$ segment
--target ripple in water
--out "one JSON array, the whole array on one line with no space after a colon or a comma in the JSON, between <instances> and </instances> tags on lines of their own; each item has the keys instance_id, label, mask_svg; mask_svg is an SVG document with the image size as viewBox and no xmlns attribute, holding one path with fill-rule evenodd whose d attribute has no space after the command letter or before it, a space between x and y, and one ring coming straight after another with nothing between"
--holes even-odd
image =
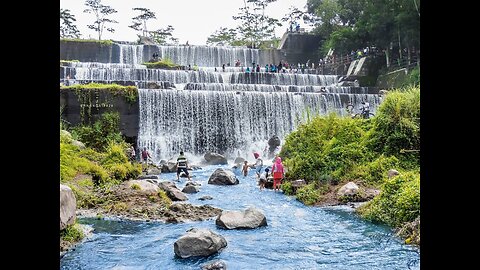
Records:
<instances>
[{"instance_id":1,"label":"ripple in water","mask_svg":"<svg viewBox=\"0 0 480 270\"><path fill-rule=\"evenodd\" d=\"M227 210L238 210L253 206L262 209L267 218L268 226L251 230L224 230L216 227L214 219L201 222L192 222L180 224L147 223L126 221L82 219L78 222L92 225L95 229L93 238L65 255L60 262L60 269L123 269L199 269L204 263L218 259L225 261L229 269L401 269L420 269L420 256L417 248L403 244L402 240L395 237L390 228L370 223L360 218L348 207L315 208L305 206L291 197L268 190L261 191L257 188L253 170L246 178L236 172L241 184L233 186L216 186L207 184L209 175L219 166L209 166L193 172L194 180L201 183L200 192L195 194L188 194L189 202L198 206L205 203L197 199L208 194L214 198L206 203ZM229 244L221 253L206 258L180 259L174 256L173 243L189 229L194 227L209 229L224 236ZM172 180L176 178L174 173L160 175L162 180ZM178 186L182 188L186 181L182 181Z\"/></svg>"}]
</instances>

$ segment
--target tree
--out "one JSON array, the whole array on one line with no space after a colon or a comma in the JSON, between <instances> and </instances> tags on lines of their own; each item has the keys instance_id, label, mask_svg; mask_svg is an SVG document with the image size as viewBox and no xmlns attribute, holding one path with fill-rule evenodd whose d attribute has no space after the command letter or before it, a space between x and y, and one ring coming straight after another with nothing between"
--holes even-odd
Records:
<instances>
[{"instance_id":1,"label":"tree","mask_svg":"<svg viewBox=\"0 0 480 270\"><path fill-rule=\"evenodd\" d=\"M60 37L65 38L79 38L80 36L80 31L79 31L74 23L76 21L75 16L71 14L69 9L62 9L61 7L60 12Z\"/></svg>"},{"instance_id":2,"label":"tree","mask_svg":"<svg viewBox=\"0 0 480 270\"><path fill-rule=\"evenodd\" d=\"M100 41L105 27L108 32L115 32L115 29L111 28L106 28L106 23L119 23L116 21L106 17L110 15L117 12L116 10L109 6L101 4L101 0L85 0L85 4L88 8L84 10L84 13L93 13L96 19L92 25L87 25L87 27L94 30L98 33L98 37Z\"/></svg>"},{"instance_id":3,"label":"tree","mask_svg":"<svg viewBox=\"0 0 480 270\"><path fill-rule=\"evenodd\" d=\"M288 25L292 27L295 24L301 19L304 20L304 21L310 19L308 18L310 17L306 16L306 12L300 10L296 7L292 6L289 9L289 13L285 14L285 15L281 20L285 22L288 22Z\"/></svg>"},{"instance_id":4,"label":"tree","mask_svg":"<svg viewBox=\"0 0 480 270\"><path fill-rule=\"evenodd\" d=\"M150 31L150 36L154 41L160 45L164 45L170 43L178 44L178 38L174 38L172 34L174 30L173 25L169 25L165 28L161 28L157 30L153 31Z\"/></svg>"},{"instance_id":5,"label":"tree","mask_svg":"<svg viewBox=\"0 0 480 270\"><path fill-rule=\"evenodd\" d=\"M258 47L263 39L274 38L274 31L276 26L281 26L282 24L276 19L269 17L264 14L265 9L268 4L277 1L275 0L244 0L244 7L239 8L240 12L237 16L233 16L233 20L240 20L241 24L237 27L237 31L240 35L240 39L246 41L254 48Z\"/></svg>"},{"instance_id":6,"label":"tree","mask_svg":"<svg viewBox=\"0 0 480 270\"><path fill-rule=\"evenodd\" d=\"M141 32L142 37L146 37L148 33L147 26L147 21L151 19L157 19L154 12L153 12L147 8L133 8L134 11L139 11L142 13L141 14L137 16L132 18L133 24L129 26L131 28L135 30Z\"/></svg>"},{"instance_id":7,"label":"tree","mask_svg":"<svg viewBox=\"0 0 480 270\"><path fill-rule=\"evenodd\" d=\"M213 34L208 37L206 43L210 45L235 45L235 43L238 43L237 38L237 33L235 29L229 29L225 27L221 27L220 29L215 31Z\"/></svg>"}]
</instances>

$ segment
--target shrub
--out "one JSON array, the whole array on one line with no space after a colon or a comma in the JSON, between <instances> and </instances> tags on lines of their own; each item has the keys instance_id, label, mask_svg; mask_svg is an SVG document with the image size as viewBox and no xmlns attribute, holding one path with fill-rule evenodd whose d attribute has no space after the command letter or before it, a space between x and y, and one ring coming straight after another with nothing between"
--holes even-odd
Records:
<instances>
[{"instance_id":1,"label":"shrub","mask_svg":"<svg viewBox=\"0 0 480 270\"><path fill-rule=\"evenodd\" d=\"M296 198L300 201L306 205L312 205L319 201L320 197L320 191L315 188L315 183L311 183L307 185L298 189L296 194Z\"/></svg>"},{"instance_id":2,"label":"shrub","mask_svg":"<svg viewBox=\"0 0 480 270\"><path fill-rule=\"evenodd\" d=\"M73 132L75 137L84 142L87 147L90 147L98 151L103 151L107 147L110 142L115 142L119 143L123 141L119 128L119 122L120 118L118 112L110 112L102 114L99 120L95 122L92 126L80 126L73 128Z\"/></svg>"},{"instance_id":3,"label":"shrub","mask_svg":"<svg viewBox=\"0 0 480 270\"><path fill-rule=\"evenodd\" d=\"M385 223L391 226L400 226L406 222L414 221L420 214L420 176L418 172L410 171L401 174L390 179L386 182L380 195L379 195L358 210L361 215L367 219L373 221Z\"/></svg>"},{"instance_id":4,"label":"shrub","mask_svg":"<svg viewBox=\"0 0 480 270\"><path fill-rule=\"evenodd\" d=\"M142 188L137 184L135 183L131 185L131 188L135 190L139 190Z\"/></svg>"},{"instance_id":5,"label":"shrub","mask_svg":"<svg viewBox=\"0 0 480 270\"><path fill-rule=\"evenodd\" d=\"M290 181L285 181L285 182L281 184L281 190L285 193L283 194L290 195L294 195L292 184Z\"/></svg>"},{"instance_id":6,"label":"shrub","mask_svg":"<svg viewBox=\"0 0 480 270\"><path fill-rule=\"evenodd\" d=\"M77 242L84 238L84 234L77 224L72 224L74 225L68 225L64 230L60 231L60 236L62 240L72 243L75 242Z\"/></svg>"},{"instance_id":7,"label":"shrub","mask_svg":"<svg viewBox=\"0 0 480 270\"><path fill-rule=\"evenodd\" d=\"M142 63L147 66L147 68L161 69L162 68L178 68L182 66L175 64L172 60L168 58L165 58L160 61L154 62L148 62Z\"/></svg>"},{"instance_id":8,"label":"shrub","mask_svg":"<svg viewBox=\"0 0 480 270\"><path fill-rule=\"evenodd\" d=\"M420 145L420 88L410 88L403 92L397 91L390 92L378 109L376 117L373 119L374 123L373 129L368 139L368 146L374 151L385 154L389 156L393 155L400 159L405 165L415 164L419 164L419 153ZM402 150L414 150L414 152L402 153Z\"/></svg>"},{"instance_id":9,"label":"shrub","mask_svg":"<svg viewBox=\"0 0 480 270\"><path fill-rule=\"evenodd\" d=\"M158 196L159 196L166 206L167 208L172 204L172 200L168 197L165 191L161 190L158 191Z\"/></svg>"},{"instance_id":10,"label":"shrub","mask_svg":"<svg viewBox=\"0 0 480 270\"><path fill-rule=\"evenodd\" d=\"M370 162L361 164L352 169L344 178L349 179L361 179L366 184L377 186L384 183L388 177L387 174L388 170L399 167L399 160L394 156L386 157L385 155L381 155Z\"/></svg>"}]
</instances>

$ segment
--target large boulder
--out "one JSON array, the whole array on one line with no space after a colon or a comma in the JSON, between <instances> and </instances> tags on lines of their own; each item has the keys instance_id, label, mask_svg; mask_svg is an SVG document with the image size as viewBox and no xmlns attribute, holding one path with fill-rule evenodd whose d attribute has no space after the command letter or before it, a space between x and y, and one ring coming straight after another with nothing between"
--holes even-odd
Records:
<instances>
[{"instance_id":1,"label":"large boulder","mask_svg":"<svg viewBox=\"0 0 480 270\"><path fill-rule=\"evenodd\" d=\"M161 160L159 166L162 173L176 172L176 160L170 159L172 160L167 161L165 160Z\"/></svg>"},{"instance_id":2,"label":"large boulder","mask_svg":"<svg viewBox=\"0 0 480 270\"><path fill-rule=\"evenodd\" d=\"M267 225L267 221L265 215L258 209L254 207L250 207L243 211L224 211L217 217L216 221L216 225L222 228L227 229L253 229L258 227Z\"/></svg>"},{"instance_id":3,"label":"large boulder","mask_svg":"<svg viewBox=\"0 0 480 270\"><path fill-rule=\"evenodd\" d=\"M343 186L338 190L337 194L339 197L346 196L353 196L359 193L359 187L353 182L349 182Z\"/></svg>"},{"instance_id":4,"label":"large boulder","mask_svg":"<svg viewBox=\"0 0 480 270\"><path fill-rule=\"evenodd\" d=\"M280 147L281 142L279 137L277 135L273 135L268 141L269 149L269 153L272 154L279 145Z\"/></svg>"},{"instance_id":5,"label":"large boulder","mask_svg":"<svg viewBox=\"0 0 480 270\"><path fill-rule=\"evenodd\" d=\"M391 169L386 173L388 174L388 178L391 178L400 174L397 170L393 169Z\"/></svg>"},{"instance_id":6,"label":"large boulder","mask_svg":"<svg viewBox=\"0 0 480 270\"><path fill-rule=\"evenodd\" d=\"M184 201L188 200L187 196L182 192L178 189L174 183L170 181L160 182L159 185L160 189L164 190L169 198L173 201Z\"/></svg>"},{"instance_id":7,"label":"large boulder","mask_svg":"<svg viewBox=\"0 0 480 270\"><path fill-rule=\"evenodd\" d=\"M182 190L183 194L184 193L190 194L199 192L199 188L197 186L193 185L186 185Z\"/></svg>"},{"instance_id":8,"label":"large boulder","mask_svg":"<svg viewBox=\"0 0 480 270\"><path fill-rule=\"evenodd\" d=\"M186 234L179 238L174 244L174 251L175 255L181 258L198 257L207 257L218 252L227 246L227 242L224 237L215 233L210 230L206 229L200 229L195 228L188 230Z\"/></svg>"},{"instance_id":9,"label":"large boulder","mask_svg":"<svg viewBox=\"0 0 480 270\"><path fill-rule=\"evenodd\" d=\"M238 165L239 164L243 164L245 160L245 158L241 157L236 157L234 161L234 164Z\"/></svg>"},{"instance_id":10,"label":"large boulder","mask_svg":"<svg viewBox=\"0 0 480 270\"><path fill-rule=\"evenodd\" d=\"M232 171L221 168L218 168L213 172L208 181L208 184L221 185L234 185L239 184L239 180L237 179L235 175Z\"/></svg>"},{"instance_id":11,"label":"large boulder","mask_svg":"<svg viewBox=\"0 0 480 270\"><path fill-rule=\"evenodd\" d=\"M159 175L141 175L137 177L137 180L145 180L150 179L155 180L159 179L158 176Z\"/></svg>"},{"instance_id":12,"label":"large boulder","mask_svg":"<svg viewBox=\"0 0 480 270\"><path fill-rule=\"evenodd\" d=\"M228 164L228 162L226 158L224 156L217 153L207 152L204 156L205 159L209 165L221 165Z\"/></svg>"},{"instance_id":13,"label":"large boulder","mask_svg":"<svg viewBox=\"0 0 480 270\"><path fill-rule=\"evenodd\" d=\"M160 189L158 185L152 183L144 180L130 180L125 182L125 185L127 185L127 187L138 190L143 193L147 194L158 193L159 189Z\"/></svg>"},{"instance_id":14,"label":"large boulder","mask_svg":"<svg viewBox=\"0 0 480 270\"><path fill-rule=\"evenodd\" d=\"M60 184L60 230L66 229L67 225L72 225L75 223L76 215L76 199L73 192L71 188L65 185Z\"/></svg>"},{"instance_id":15,"label":"large boulder","mask_svg":"<svg viewBox=\"0 0 480 270\"><path fill-rule=\"evenodd\" d=\"M85 149L86 147L84 143L80 141L76 140L72 140L71 144L79 148L80 149Z\"/></svg>"},{"instance_id":16,"label":"large boulder","mask_svg":"<svg viewBox=\"0 0 480 270\"><path fill-rule=\"evenodd\" d=\"M67 143L71 143L73 141L73 137L72 137L71 133L65 130L60 130L60 142Z\"/></svg>"}]
</instances>

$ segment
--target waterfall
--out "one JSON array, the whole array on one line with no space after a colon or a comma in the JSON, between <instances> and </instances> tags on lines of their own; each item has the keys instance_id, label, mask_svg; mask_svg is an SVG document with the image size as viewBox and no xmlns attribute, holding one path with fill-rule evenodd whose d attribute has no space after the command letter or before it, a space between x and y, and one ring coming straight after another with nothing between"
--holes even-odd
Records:
<instances>
[{"instance_id":1,"label":"waterfall","mask_svg":"<svg viewBox=\"0 0 480 270\"><path fill-rule=\"evenodd\" d=\"M139 89L140 111L138 143L139 148L147 147L153 155L154 160L167 159L174 157L181 150L191 153L203 155L206 151L210 151L229 154L245 145L261 141L265 141L274 135L282 138L293 130L301 123L306 122L307 116L322 115L332 112L344 115L347 102L357 102L367 98L372 105L373 112L380 102L378 95L338 94L324 94L277 92L252 92L212 91L189 91L157 89Z\"/></svg>"},{"instance_id":2,"label":"waterfall","mask_svg":"<svg viewBox=\"0 0 480 270\"><path fill-rule=\"evenodd\" d=\"M339 75L317 75L314 69L293 69L285 73L277 73L265 72L265 64L270 64L274 56L273 52L237 47L183 46L170 46L115 44L112 52L118 54L118 63L76 62L62 62L60 72L61 84L69 76L68 84L85 84L90 82L135 85L139 88L139 129L136 143L139 148L147 147L156 161L173 158L181 149L189 154L202 155L208 151L218 152L230 157L237 155L238 151L251 154L251 150L262 151L267 145L268 139L277 134L281 139L315 115L324 115L334 112L341 116L349 116L345 106L350 103L354 105L354 112L359 112L360 103L368 100L373 114L381 102L377 89L369 87L352 87L338 86ZM184 66L198 64L199 71L154 69L147 68L143 63L150 60L153 53L158 53L160 59L170 59L175 63ZM245 72L245 66L251 67L254 62L260 65L260 72ZM240 60L240 66L235 66L236 60ZM221 67L225 64L225 72Z\"/></svg>"}]
</instances>

